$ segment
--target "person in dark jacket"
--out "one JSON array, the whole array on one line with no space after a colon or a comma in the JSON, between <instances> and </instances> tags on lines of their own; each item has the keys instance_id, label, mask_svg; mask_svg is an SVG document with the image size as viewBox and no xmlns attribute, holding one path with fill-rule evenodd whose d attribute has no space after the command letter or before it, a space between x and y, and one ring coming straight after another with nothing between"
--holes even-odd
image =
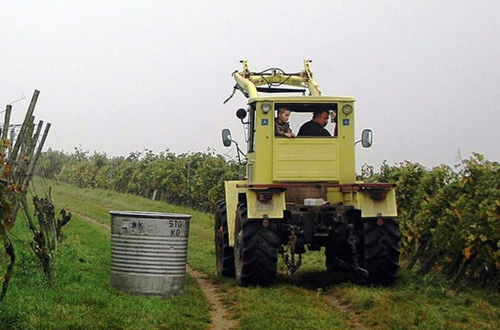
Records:
<instances>
[{"instance_id":1,"label":"person in dark jacket","mask_svg":"<svg viewBox=\"0 0 500 330\"><path fill-rule=\"evenodd\" d=\"M317 111L313 113L313 119L305 123L301 126L297 135L298 137L311 136L322 136L331 137L331 134L324 128L327 124L329 119L329 110L323 110L321 111Z\"/></svg>"}]
</instances>

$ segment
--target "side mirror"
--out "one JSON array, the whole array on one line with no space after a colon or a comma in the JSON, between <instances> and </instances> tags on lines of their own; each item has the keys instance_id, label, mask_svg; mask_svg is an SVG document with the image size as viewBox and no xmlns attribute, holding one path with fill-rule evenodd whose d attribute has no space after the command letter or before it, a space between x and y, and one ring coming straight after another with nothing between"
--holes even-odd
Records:
<instances>
[{"instance_id":1,"label":"side mirror","mask_svg":"<svg viewBox=\"0 0 500 330\"><path fill-rule=\"evenodd\" d=\"M241 108L237 110L236 113L237 118L239 118L242 122L245 117L246 119L247 111L245 109Z\"/></svg>"},{"instance_id":2,"label":"side mirror","mask_svg":"<svg viewBox=\"0 0 500 330\"><path fill-rule=\"evenodd\" d=\"M372 146L373 140L373 133L371 129L364 129L362 132L361 142L363 147L365 148L369 148Z\"/></svg>"},{"instance_id":3,"label":"side mirror","mask_svg":"<svg viewBox=\"0 0 500 330\"><path fill-rule=\"evenodd\" d=\"M229 129L226 128L222 130L222 140L223 144L225 147L229 147L232 144L231 133Z\"/></svg>"}]
</instances>

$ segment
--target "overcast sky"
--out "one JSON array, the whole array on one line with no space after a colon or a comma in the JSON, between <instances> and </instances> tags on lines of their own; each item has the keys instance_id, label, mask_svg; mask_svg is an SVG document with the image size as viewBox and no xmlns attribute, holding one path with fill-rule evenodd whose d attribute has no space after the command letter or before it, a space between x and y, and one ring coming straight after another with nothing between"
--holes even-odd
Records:
<instances>
[{"instance_id":1,"label":"overcast sky","mask_svg":"<svg viewBox=\"0 0 500 330\"><path fill-rule=\"evenodd\" d=\"M123 155L146 148L158 152L168 148L175 152L204 151L211 147L220 153L236 154L222 147L220 132L225 127L232 129L233 137L243 143L243 129L234 115L237 108L246 106L246 100L240 94L223 106L234 85L231 73L242 68L238 60L247 59L253 72L276 66L295 73L303 68L303 58L312 59L312 69L324 95L343 95L356 97L357 133L364 128L372 128L375 136L372 149L357 148L358 166L365 162L378 166L385 159L392 163L404 160L417 161L428 166L444 163L454 164L459 150L464 158L477 151L492 160L500 160L500 1L234 1L4 1L0 2L0 108L25 94L26 98L13 104L15 121L21 122L34 89L41 91L35 115L53 124L46 146L70 152L77 146L114 155Z\"/></svg>"}]
</instances>

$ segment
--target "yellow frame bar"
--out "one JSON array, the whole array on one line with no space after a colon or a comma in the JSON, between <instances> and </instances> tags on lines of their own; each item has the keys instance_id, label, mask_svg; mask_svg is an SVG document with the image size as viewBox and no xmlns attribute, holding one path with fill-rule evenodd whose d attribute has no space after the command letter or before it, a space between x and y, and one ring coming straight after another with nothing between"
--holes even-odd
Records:
<instances>
[{"instance_id":1,"label":"yellow frame bar","mask_svg":"<svg viewBox=\"0 0 500 330\"><path fill-rule=\"evenodd\" d=\"M272 83L282 84L286 86L292 86L308 88L311 96L321 96L319 85L313 78L312 72L310 68L310 60L304 60L304 70L298 74L284 75L279 72L275 72L270 75L266 75L265 78L261 75L254 74L249 71L247 61L243 59L243 71L239 72L234 72L233 76L238 86L244 91L248 93L248 98L254 98L259 96L257 89L258 86L263 86Z\"/></svg>"}]
</instances>

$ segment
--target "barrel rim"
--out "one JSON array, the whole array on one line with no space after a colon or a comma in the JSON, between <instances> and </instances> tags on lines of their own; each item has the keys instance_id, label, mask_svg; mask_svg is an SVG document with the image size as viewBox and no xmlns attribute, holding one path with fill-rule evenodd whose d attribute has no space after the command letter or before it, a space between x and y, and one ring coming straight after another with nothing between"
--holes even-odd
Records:
<instances>
[{"instance_id":1,"label":"barrel rim","mask_svg":"<svg viewBox=\"0 0 500 330\"><path fill-rule=\"evenodd\" d=\"M184 219L189 220L192 216L187 214L175 213L150 212L148 211L126 211L110 210L109 213L113 216L131 217L138 218L161 219Z\"/></svg>"}]
</instances>

